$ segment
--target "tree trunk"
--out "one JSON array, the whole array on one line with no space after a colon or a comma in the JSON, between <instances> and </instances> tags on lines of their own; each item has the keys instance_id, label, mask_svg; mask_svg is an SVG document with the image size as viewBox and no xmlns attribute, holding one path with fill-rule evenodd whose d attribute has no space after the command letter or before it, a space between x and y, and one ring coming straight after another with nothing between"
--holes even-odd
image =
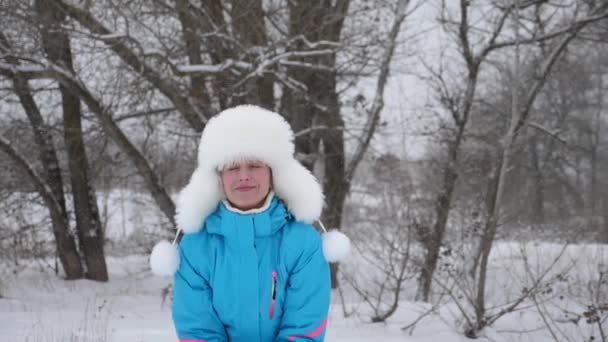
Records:
<instances>
[{"instance_id":1,"label":"tree trunk","mask_svg":"<svg viewBox=\"0 0 608 342\"><path fill-rule=\"evenodd\" d=\"M242 46L247 49L266 47L268 46L268 39L265 24L265 15L263 9L261 0L233 0L231 15L233 29ZM267 72L253 77L235 91L244 94L237 98L237 102L242 103L255 104L270 110L274 110L274 80L271 74ZM254 62L258 56L252 52L247 61ZM249 52L256 51L254 49Z\"/></svg>"},{"instance_id":2,"label":"tree trunk","mask_svg":"<svg viewBox=\"0 0 608 342\"><path fill-rule=\"evenodd\" d=\"M128 65L139 75L145 79L172 102L176 109L195 131L200 132L204 129L207 115L201 111L189 101L188 96L181 91L181 87L173 78L167 77L157 71L157 68L151 65L141 57L139 52L135 52L130 46L130 44L121 37L117 37L104 40L105 45L112 50L124 63ZM105 27L102 22L98 21L91 13L79 6L72 5L65 1L59 0L46 0L42 6L57 6L60 10L62 14L66 14L88 29L92 34L99 35L113 35L114 32ZM212 1L204 1L205 4ZM213 0L214 4L218 0ZM220 25L217 27L224 27Z\"/></svg>"},{"instance_id":3,"label":"tree trunk","mask_svg":"<svg viewBox=\"0 0 608 342\"><path fill-rule=\"evenodd\" d=\"M425 237L425 241L423 241L426 251L418 283L418 287L416 297L417 300L429 301L432 287L432 279L437 266L439 256L439 252L445 233L451 205L453 194L458 176L457 166L458 158L458 153L464 130L464 126L461 126L454 141L451 142L448 161L443 171L443 184L442 191L437 198L435 209L436 221L432 228Z\"/></svg>"},{"instance_id":4,"label":"tree trunk","mask_svg":"<svg viewBox=\"0 0 608 342\"><path fill-rule=\"evenodd\" d=\"M479 233L479 238L475 240L474 251L474 256L469 269L469 274L473 280L477 279L477 272L482 253L482 245L485 233L488 228L489 223L489 219L492 215L492 211L495 205L496 195L498 186L499 174L501 167L500 161L499 159L491 173L487 187L485 199L484 203L486 208L485 219L482 223L482 228Z\"/></svg>"},{"instance_id":5,"label":"tree trunk","mask_svg":"<svg viewBox=\"0 0 608 342\"><path fill-rule=\"evenodd\" d=\"M532 166L532 180L534 184L532 184L533 193L532 214L533 222L542 223L545 221L544 198L543 175L542 176L541 163L537 149L537 140L535 136L532 136L529 143Z\"/></svg>"},{"instance_id":6,"label":"tree trunk","mask_svg":"<svg viewBox=\"0 0 608 342\"><path fill-rule=\"evenodd\" d=\"M307 97L302 92L284 86L281 110L288 118L295 132L314 127L318 123L327 126L320 134L315 131L295 137L296 151L304 155L301 159L304 165L312 170L318 155L321 139L324 147L323 163L324 167L323 188L326 195L326 206L322 214L322 219L329 228L340 229L344 202L350 186L345 179L345 158L343 128L344 124L340 111L340 105L336 87L337 83L335 71L303 70L292 67L287 69L289 77L305 85ZM289 35L294 38L303 35L309 42L324 41L339 41L342 28L344 15L348 9L349 1L337 1L334 7L329 0L299 0L289 2L290 18ZM336 66L336 53L327 55L302 58L302 61L316 65L321 65L330 69ZM331 264L332 289L339 285L337 279L338 264ZM302 39L298 39L288 48L300 51L307 49Z\"/></svg>"},{"instance_id":7,"label":"tree trunk","mask_svg":"<svg viewBox=\"0 0 608 342\"><path fill-rule=\"evenodd\" d=\"M15 90L19 97L21 103L31 123L39 153L39 157L44 170L43 176L50 188L57 203L56 211L49 208L51 215L53 231L57 246L57 252L67 280L83 278L83 269L76 245L75 238L70 229L63 188L63 182L60 169L51 135L43 120L38 108L31 95L26 81L20 78L15 78Z\"/></svg>"},{"instance_id":8,"label":"tree trunk","mask_svg":"<svg viewBox=\"0 0 608 342\"><path fill-rule=\"evenodd\" d=\"M596 95L597 107L595 115L595 123L593 124L592 141L590 161L591 165L591 181L590 216L591 225L590 226L595 231L600 231L599 222L599 218L597 214L597 208L601 208L598 202L602 201L599 195L598 168L598 164L600 155L599 150L602 122L601 117L604 106L603 107L604 93L603 80L604 74L599 66L601 65L601 56L599 56L597 64L598 65L597 90Z\"/></svg>"},{"instance_id":9,"label":"tree trunk","mask_svg":"<svg viewBox=\"0 0 608 342\"><path fill-rule=\"evenodd\" d=\"M11 146L9 141L0 134L0 150L5 152L13 161L15 165L26 177L30 179L36 190L40 195L49 211L51 217L53 228L53 232L56 236L60 260L65 270L67 279L75 279L82 278L82 267L79 256L76 252L74 239L70 234L57 229L65 229L69 224L66 216L64 216L65 212L61 210L61 206L54 196L51 189L42 176L38 175L32 166Z\"/></svg>"},{"instance_id":10,"label":"tree trunk","mask_svg":"<svg viewBox=\"0 0 608 342\"><path fill-rule=\"evenodd\" d=\"M175 218L175 205L164 186L160 182L157 175L140 151L135 147L113 119L113 115L111 111L104 108L100 101L91 94L82 83L76 83L72 77L64 72L57 72L55 76L63 86L67 88L72 94L78 97L86 104L89 109L98 119L104 131L130 160L136 168L143 179L145 186L160 209L171 224L176 230Z\"/></svg>"},{"instance_id":11,"label":"tree trunk","mask_svg":"<svg viewBox=\"0 0 608 342\"><path fill-rule=\"evenodd\" d=\"M40 159L44 172L42 178L49 188L56 204L42 193L41 194L49 210L51 218L53 233L56 243L56 253L64 270L66 279L70 280L82 278L83 272L81 261L76 246L75 238L70 229L63 188L63 182L60 168L51 134L45 123L37 105L33 97L27 80L16 74L13 78L14 89L31 124ZM8 47L9 43L5 36L0 32L0 45ZM18 60L7 56L7 61L15 65L19 64Z\"/></svg>"},{"instance_id":12,"label":"tree trunk","mask_svg":"<svg viewBox=\"0 0 608 342\"><path fill-rule=\"evenodd\" d=\"M317 41L320 37L321 17L324 13L319 13L320 1L316 0L308 2L301 0L289 2L289 35L294 41L287 47L287 51L297 51L305 49L301 40L295 40L295 37L303 36L310 41ZM316 121L320 113L314 102L314 94L307 98L304 90L299 90L283 85L280 111L290 123L295 133L311 128ZM312 170L318 156L319 142L319 134L315 130L305 134L295 136L295 146L300 160L308 169ZM287 76L307 86L308 90L313 92L318 83L314 81L314 71L307 69L302 70L294 67L287 67ZM307 61L313 63L318 62L318 58L308 56Z\"/></svg>"},{"instance_id":13,"label":"tree trunk","mask_svg":"<svg viewBox=\"0 0 608 342\"><path fill-rule=\"evenodd\" d=\"M602 213L604 232L604 243L608 244L608 199L604 194L604 198L602 198ZM606 192L603 193L606 194Z\"/></svg>"},{"instance_id":14,"label":"tree trunk","mask_svg":"<svg viewBox=\"0 0 608 342\"><path fill-rule=\"evenodd\" d=\"M488 52L484 52L476 56L472 51L469 40L469 8L471 2L460 0L460 21L458 39L463 59L466 63L467 70L466 87L464 93L454 97L443 100L446 108L451 114L457 130L454 137L448 144L448 159L443 170L443 182L441 190L436 201L435 214L435 225L430 233L432 243L427 244L427 249L418 284L417 297L428 301L432 287L432 280L437 264L440 247L445 234L446 227L449 216L454 190L459 172L458 163L459 153L465 129L468 123L471 110L475 96L476 88L480 67ZM496 36L489 40L488 47L492 45ZM449 94L451 90L443 89ZM502 26L496 28L500 31Z\"/></svg>"},{"instance_id":15,"label":"tree trunk","mask_svg":"<svg viewBox=\"0 0 608 342\"><path fill-rule=\"evenodd\" d=\"M502 142L502 150L496 183L495 198L489 211L490 215L482 237L480 249L480 263L478 273L477 293L475 301L476 319L477 326L473 329L474 335L487 325L486 316L485 297L487 269L490 255L497 230L503 204L506 182L514 145L519 132L526 125L533 105L553 66L568 44L584 26L579 26L566 34L545 57L538 67L537 76L524 93L520 91L519 24L519 11L516 7L514 21L516 38L513 81L511 99L511 118L509 126ZM522 104L520 100L521 96L525 100Z\"/></svg>"},{"instance_id":16,"label":"tree trunk","mask_svg":"<svg viewBox=\"0 0 608 342\"><path fill-rule=\"evenodd\" d=\"M195 65L203 64L201 49L201 40L198 34L198 30L200 25L192 14L193 10L188 0L177 0L175 6L182 28L183 39L190 64ZM190 97L197 106L202 108L206 112L210 112L210 99L208 95L206 87L205 76L197 74L193 74L190 78Z\"/></svg>"},{"instance_id":17,"label":"tree trunk","mask_svg":"<svg viewBox=\"0 0 608 342\"><path fill-rule=\"evenodd\" d=\"M344 139L342 127L344 127L344 122L341 116L334 85L330 82L336 78L326 80L329 85L327 91L328 96L327 101L330 105L330 112L325 114L323 122L329 129L325 130L321 136L324 148L323 159L324 170L323 187L326 197L326 206L322 215L322 220L330 227L336 229L341 229L343 206L350 188L350 185L345 178L345 160ZM331 266L331 275L332 287L335 288L339 285L337 276L338 272L338 264L334 262Z\"/></svg>"},{"instance_id":18,"label":"tree trunk","mask_svg":"<svg viewBox=\"0 0 608 342\"><path fill-rule=\"evenodd\" d=\"M62 96L62 100L64 135L67 151L68 161L79 243L84 256L87 268L86 277L93 280L102 281L108 281L108 276L103 247L104 238L102 230L93 186L90 179L81 123L81 108L80 99L69 91L65 86L60 84L60 92ZM43 25L42 36L43 45L48 56L51 61L73 72L71 49L69 39L60 26L66 16L58 8L43 1L37 0L36 6Z\"/></svg>"}]
</instances>

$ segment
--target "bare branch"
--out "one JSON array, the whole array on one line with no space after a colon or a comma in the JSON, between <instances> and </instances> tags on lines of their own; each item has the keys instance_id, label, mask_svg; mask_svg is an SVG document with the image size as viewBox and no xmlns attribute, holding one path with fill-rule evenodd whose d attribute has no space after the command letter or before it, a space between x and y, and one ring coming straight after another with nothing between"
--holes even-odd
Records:
<instances>
[{"instance_id":1,"label":"bare branch","mask_svg":"<svg viewBox=\"0 0 608 342\"><path fill-rule=\"evenodd\" d=\"M92 94L88 90L84 84L80 81L69 71L55 65L50 65L48 69L44 70L38 70L35 75L39 76L43 75L47 78L54 79L61 83L73 93L82 99L101 122L103 127L106 132L132 161L142 176L153 197L170 222L174 224L175 206L173 202L165 190L160 183L157 176L143 156L129 140L113 119L109 109L103 106L99 100ZM19 73L20 68L10 65L0 64L0 73L13 77L27 77L30 73Z\"/></svg>"},{"instance_id":2,"label":"bare branch","mask_svg":"<svg viewBox=\"0 0 608 342\"><path fill-rule=\"evenodd\" d=\"M534 103L538 94L544 85L547 77L551 71L555 63L571 40L575 38L578 33L585 26L581 24L566 36L562 38L557 45L551 52L541 65L540 70L535 80L528 93L525 104L514 129L514 132L517 133L525 123L531 111L533 103Z\"/></svg>"},{"instance_id":3,"label":"bare branch","mask_svg":"<svg viewBox=\"0 0 608 342\"><path fill-rule=\"evenodd\" d=\"M114 119L115 122L119 122L130 119L151 116L151 115L162 114L167 113L175 111L175 107L168 107L166 108L162 108L156 109L137 112L132 113L119 116L115 118Z\"/></svg>"},{"instance_id":4,"label":"bare branch","mask_svg":"<svg viewBox=\"0 0 608 342\"><path fill-rule=\"evenodd\" d=\"M409 0L400 0L397 4L397 9L388 39L388 45L383 55L375 93L371 108L367 112L367 119L363 133L360 139L352 159L345 169L345 178L349 183L354 176L355 170L362 159L370 143L380 120L380 115L384 105L384 92L390 72L390 66L397 42L397 38L400 32L401 26L407 15L406 9L410 2Z\"/></svg>"},{"instance_id":5,"label":"bare branch","mask_svg":"<svg viewBox=\"0 0 608 342\"><path fill-rule=\"evenodd\" d=\"M89 91L83 83L77 79L68 71L56 66L51 66L56 73L55 78L73 93L83 100L100 121L104 130L114 141L121 150L128 156L143 178L152 196L169 221L175 226L174 216L175 214L175 206L172 200L164 188L160 183L156 174L144 157L130 141L113 119L109 108L103 106L100 101L92 94Z\"/></svg>"},{"instance_id":6,"label":"bare branch","mask_svg":"<svg viewBox=\"0 0 608 342\"><path fill-rule=\"evenodd\" d=\"M475 57L470 45L468 34L469 27L468 16L468 8L470 4L470 0L460 0L460 14L461 16L459 26L459 38L463 52L463 56L465 59L468 68L469 67L478 64Z\"/></svg>"},{"instance_id":7,"label":"bare branch","mask_svg":"<svg viewBox=\"0 0 608 342\"><path fill-rule=\"evenodd\" d=\"M570 24L568 26L558 30L538 36L534 36L527 38L523 38L518 42L514 41L510 41L498 42L492 45L487 47L488 52L505 47L512 46L516 44L525 45L533 44L544 41L550 40L565 34L572 34L573 32L577 33L584 27L589 24L608 18L608 11L604 11L606 12L602 13L581 19Z\"/></svg>"},{"instance_id":8,"label":"bare branch","mask_svg":"<svg viewBox=\"0 0 608 342\"><path fill-rule=\"evenodd\" d=\"M483 60L493 48L495 45L496 40L502 31L505 23L511 12L512 7L505 10L499 20L498 24L494 30L490 38L486 47L482 51L479 56L479 60Z\"/></svg>"},{"instance_id":9,"label":"bare branch","mask_svg":"<svg viewBox=\"0 0 608 342\"><path fill-rule=\"evenodd\" d=\"M35 187L37 191L45 200L48 204L53 206L53 210L57 212L62 212L61 206L55 197L49 185L44 180L42 176L37 173L32 165L20 155L18 151L13 148L10 141L0 133L0 150L7 154L13 161L16 167L23 172L23 173L32 183Z\"/></svg>"},{"instance_id":10,"label":"bare branch","mask_svg":"<svg viewBox=\"0 0 608 342\"><path fill-rule=\"evenodd\" d=\"M345 128L343 127L332 127L324 125L316 125L318 126L313 126L299 131L294 134L295 137L298 137L313 133L317 131L328 130L332 129L335 130L342 130Z\"/></svg>"},{"instance_id":11,"label":"bare branch","mask_svg":"<svg viewBox=\"0 0 608 342\"><path fill-rule=\"evenodd\" d=\"M567 141L563 138L558 135L562 132L562 129L559 129L552 131L545 127L540 124L533 122L527 122L527 126L538 130L552 137L558 141L565 145L567 145Z\"/></svg>"},{"instance_id":12,"label":"bare branch","mask_svg":"<svg viewBox=\"0 0 608 342\"><path fill-rule=\"evenodd\" d=\"M124 43L123 38L116 38L115 33L108 29L89 12L60 0L53 0L54 4L93 33L105 37L104 42L110 48L128 65L136 72L153 84L168 98L174 103L176 108L183 116L186 121L197 131L202 131L209 115L202 112L199 109L192 105L188 98L180 94L178 85L174 82L158 73L156 69L146 63L142 60Z\"/></svg>"}]
</instances>

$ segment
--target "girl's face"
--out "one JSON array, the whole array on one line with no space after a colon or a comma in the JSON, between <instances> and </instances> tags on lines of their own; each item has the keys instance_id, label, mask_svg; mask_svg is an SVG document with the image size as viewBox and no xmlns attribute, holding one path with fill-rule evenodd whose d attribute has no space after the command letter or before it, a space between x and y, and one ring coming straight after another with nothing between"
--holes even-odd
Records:
<instances>
[{"instance_id":1,"label":"girl's face","mask_svg":"<svg viewBox=\"0 0 608 342\"><path fill-rule=\"evenodd\" d=\"M267 165L259 161L240 161L226 167L221 171L221 177L223 188L229 202L235 207L241 210L248 210L261 207L270 190L271 184L271 170Z\"/></svg>"}]
</instances>

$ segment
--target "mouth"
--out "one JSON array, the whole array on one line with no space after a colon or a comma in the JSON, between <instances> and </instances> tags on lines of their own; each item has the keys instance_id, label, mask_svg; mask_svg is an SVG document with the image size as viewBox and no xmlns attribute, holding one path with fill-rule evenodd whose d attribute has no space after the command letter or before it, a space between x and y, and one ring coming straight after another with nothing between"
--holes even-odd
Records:
<instances>
[{"instance_id":1,"label":"mouth","mask_svg":"<svg viewBox=\"0 0 608 342\"><path fill-rule=\"evenodd\" d=\"M235 190L241 192L247 192L252 190L256 188L255 186L240 186L235 189Z\"/></svg>"}]
</instances>

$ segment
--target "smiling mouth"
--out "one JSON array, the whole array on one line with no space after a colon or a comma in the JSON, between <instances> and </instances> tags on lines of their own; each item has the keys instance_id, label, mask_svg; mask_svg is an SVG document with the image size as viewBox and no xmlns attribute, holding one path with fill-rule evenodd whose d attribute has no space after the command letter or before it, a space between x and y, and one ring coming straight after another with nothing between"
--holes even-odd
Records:
<instances>
[{"instance_id":1,"label":"smiling mouth","mask_svg":"<svg viewBox=\"0 0 608 342\"><path fill-rule=\"evenodd\" d=\"M255 186L244 186L240 187L237 187L236 190L242 192L243 192L249 191L255 189Z\"/></svg>"}]
</instances>

